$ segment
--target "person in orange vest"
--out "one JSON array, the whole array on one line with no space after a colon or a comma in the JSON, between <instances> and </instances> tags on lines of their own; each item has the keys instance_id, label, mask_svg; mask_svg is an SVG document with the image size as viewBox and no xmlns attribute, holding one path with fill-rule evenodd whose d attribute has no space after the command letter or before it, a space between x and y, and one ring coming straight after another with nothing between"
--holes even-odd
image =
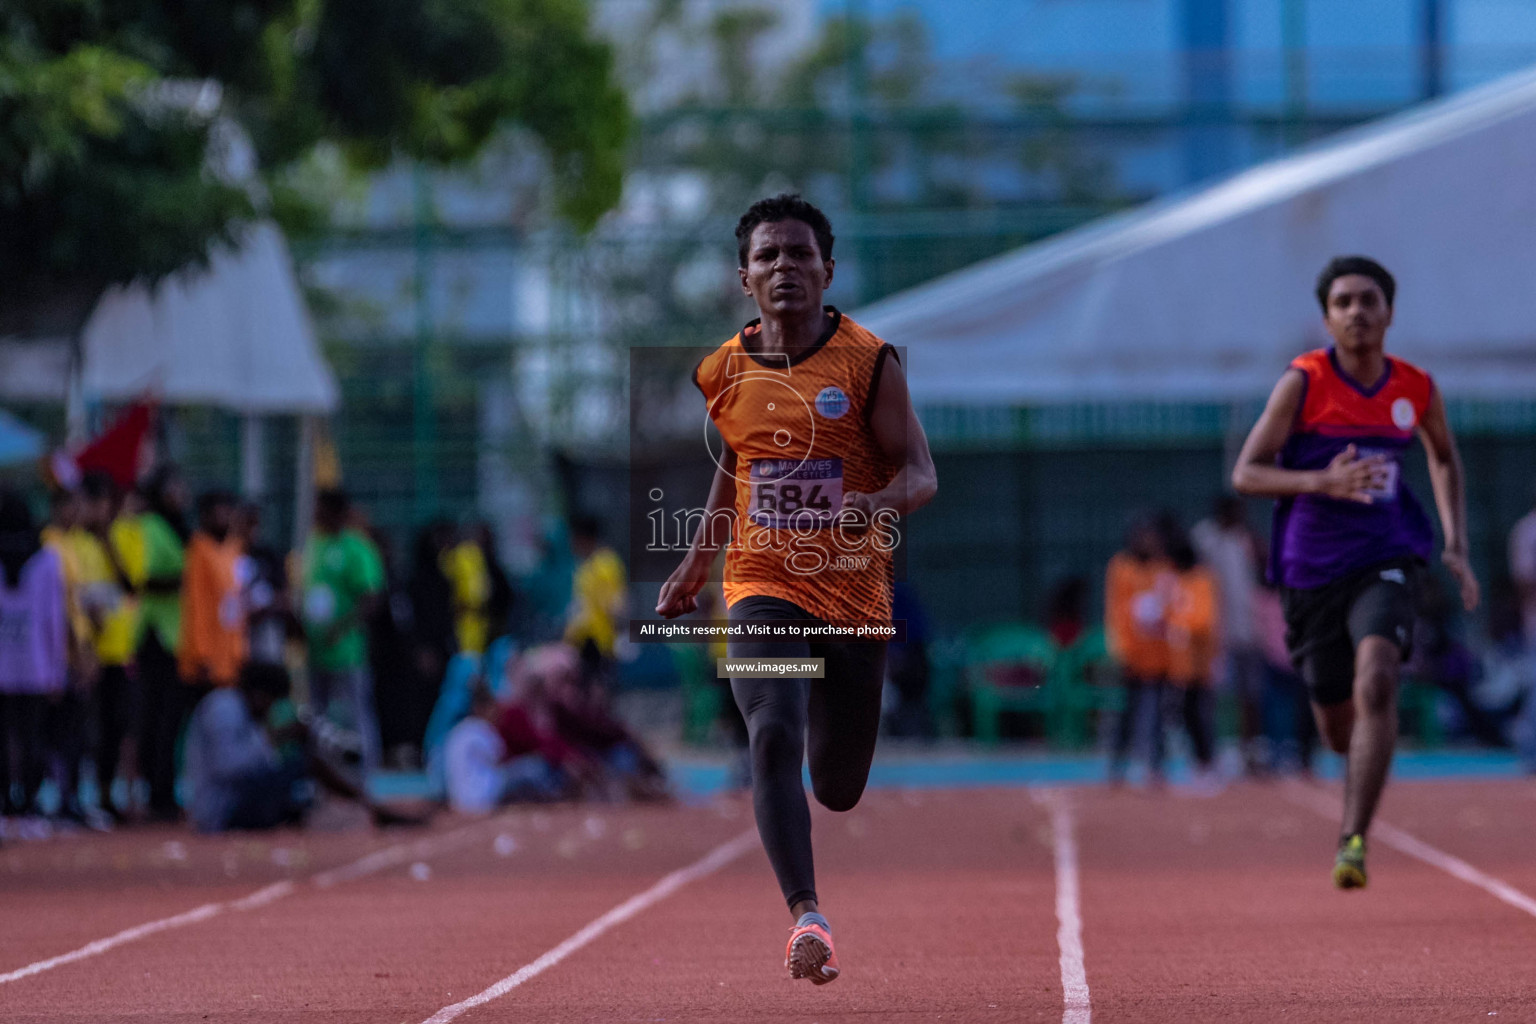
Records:
<instances>
[{"instance_id":1,"label":"person in orange vest","mask_svg":"<svg viewBox=\"0 0 1536 1024\"><path fill-rule=\"evenodd\" d=\"M1214 670L1219 644L1219 591L1213 572L1198 563L1193 546L1177 524L1169 524L1175 528L1166 541L1172 574L1167 614L1167 633L1169 657L1168 680L1179 693L1182 716L1197 764L1197 785L1208 786L1214 783Z\"/></svg>"},{"instance_id":2,"label":"person in orange vest","mask_svg":"<svg viewBox=\"0 0 1536 1024\"><path fill-rule=\"evenodd\" d=\"M1147 515L1134 522L1128 532L1124 550L1111 558L1106 572L1105 625L1108 649L1121 668L1125 697L1124 708L1118 724L1109 769L1111 784L1123 783L1128 757L1139 720L1150 719L1150 781L1155 785L1161 782L1163 750L1161 702L1168 675L1170 658L1167 631L1167 616L1171 582L1171 567L1166 554L1164 535L1156 518Z\"/></svg>"},{"instance_id":3,"label":"person in orange vest","mask_svg":"<svg viewBox=\"0 0 1536 1024\"><path fill-rule=\"evenodd\" d=\"M184 584L181 597L181 630L178 657L179 674L199 699L214 687L235 686L247 651L246 618L242 589L237 566L241 551L239 542L230 536L236 501L230 492L215 490L204 494L198 502L199 528L188 543Z\"/></svg>"}]
</instances>

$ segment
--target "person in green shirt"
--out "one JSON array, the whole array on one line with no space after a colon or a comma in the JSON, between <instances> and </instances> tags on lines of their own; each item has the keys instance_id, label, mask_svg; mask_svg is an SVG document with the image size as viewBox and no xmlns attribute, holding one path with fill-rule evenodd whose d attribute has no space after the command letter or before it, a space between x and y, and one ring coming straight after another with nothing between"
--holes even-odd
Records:
<instances>
[{"instance_id":1,"label":"person in green shirt","mask_svg":"<svg viewBox=\"0 0 1536 1024\"><path fill-rule=\"evenodd\" d=\"M364 533L350 526L350 498L340 489L324 489L317 495L315 528L306 545L303 560L303 588L300 610L308 644L310 712L330 719L344 731L345 741L355 744L365 772L376 770L382 760L369 659L367 623L385 588L382 556Z\"/></svg>"},{"instance_id":2,"label":"person in green shirt","mask_svg":"<svg viewBox=\"0 0 1536 1024\"><path fill-rule=\"evenodd\" d=\"M143 544L143 576L133 581L141 598L137 659L142 699L139 750L140 771L149 783L149 814L152 820L173 821L180 817L175 795L177 739L199 693L186 686L179 676L176 658L180 635L180 595L185 559L185 546L189 533L185 515L189 499L186 483L174 467L162 466L142 485L146 509L138 518L138 532Z\"/></svg>"}]
</instances>

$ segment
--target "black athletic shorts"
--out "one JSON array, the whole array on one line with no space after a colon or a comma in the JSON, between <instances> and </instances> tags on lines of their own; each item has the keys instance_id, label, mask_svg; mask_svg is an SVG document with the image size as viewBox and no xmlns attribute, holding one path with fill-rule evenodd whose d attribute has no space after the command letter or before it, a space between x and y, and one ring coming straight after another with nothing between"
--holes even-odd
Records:
<instances>
[{"instance_id":1,"label":"black athletic shorts","mask_svg":"<svg viewBox=\"0 0 1536 1024\"><path fill-rule=\"evenodd\" d=\"M1424 562L1412 557L1395 559L1367 567L1320 587L1306 589L1282 588L1281 597L1287 629L1286 644L1295 668L1309 689L1312 701L1321 705L1337 704L1352 699L1356 648L1366 636L1381 636L1396 643L1405 661L1410 656L1418 578Z\"/></svg>"}]
</instances>

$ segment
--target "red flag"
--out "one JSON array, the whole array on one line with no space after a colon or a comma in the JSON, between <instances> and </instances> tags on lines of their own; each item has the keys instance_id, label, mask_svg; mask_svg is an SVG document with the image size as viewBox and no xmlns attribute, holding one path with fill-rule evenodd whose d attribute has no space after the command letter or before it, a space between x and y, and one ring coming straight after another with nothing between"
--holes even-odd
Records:
<instances>
[{"instance_id":1,"label":"red flag","mask_svg":"<svg viewBox=\"0 0 1536 1024\"><path fill-rule=\"evenodd\" d=\"M123 490L132 487L138 478L143 456L144 443L153 421L154 403L147 401L139 401L125 409L115 422L83 448L74 454L73 460L82 473L94 470L105 471Z\"/></svg>"}]
</instances>

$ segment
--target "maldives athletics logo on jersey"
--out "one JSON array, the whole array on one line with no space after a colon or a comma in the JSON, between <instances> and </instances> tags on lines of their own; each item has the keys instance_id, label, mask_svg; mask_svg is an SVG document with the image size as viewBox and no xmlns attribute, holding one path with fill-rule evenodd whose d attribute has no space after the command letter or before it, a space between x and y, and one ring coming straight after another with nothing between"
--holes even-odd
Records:
<instances>
[{"instance_id":1,"label":"maldives athletics logo on jersey","mask_svg":"<svg viewBox=\"0 0 1536 1024\"><path fill-rule=\"evenodd\" d=\"M1400 397L1393 402L1391 408L1391 414L1393 422L1400 430L1410 430L1416 425L1416 414L1413 403L1408 397Z\"/></svg>"},{"instance_id":2,"label":"maldives athletics logo on jersey","mask_svg":"<svg viewBox=\"0 0 1536 1024\"><path fill-rule=\"evenodd\" d=\"M838 386L828 386L818 393L815 400L815 407L818 413L825 418L834 420L843 417L849 411L850 403L847 395Z\"/></svg>"}]
</instances>

